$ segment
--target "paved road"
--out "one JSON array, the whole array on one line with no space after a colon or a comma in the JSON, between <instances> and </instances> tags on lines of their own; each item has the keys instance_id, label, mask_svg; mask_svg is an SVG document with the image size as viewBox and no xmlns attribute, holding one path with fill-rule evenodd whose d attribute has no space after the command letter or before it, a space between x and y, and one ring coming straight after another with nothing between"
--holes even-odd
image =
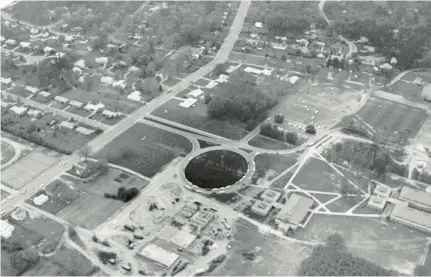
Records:
<instances>
[{"instance_id":1,"label":"paved road","mask_svg":"<svg viewBox=\"0 0 431 277\"><path fill-rule=\"evenodd\" d=\"M162 105L191 84L212 71L216 64L225 62L227 59L240 33L246 16L251 3L250 1L242 1L239 8L229 33L214 59L210 62L193 73L189 75L178 84L172 87L171 90L165 92L157 98L137 110L129 116L97 137L87 144L93 149L93 153L98 151L114 139L133 126L136 122ZM76 150L74 153L65 159L62 164L57 164L52 167L31 181L26 186L27 190L36 192L38 188L46 186L53 181L69 168L81 160ZM15 195L2 205L2 212L6 212L11 211L14 207L26 198L22 195Z\"/></svg>"}]
</instances>

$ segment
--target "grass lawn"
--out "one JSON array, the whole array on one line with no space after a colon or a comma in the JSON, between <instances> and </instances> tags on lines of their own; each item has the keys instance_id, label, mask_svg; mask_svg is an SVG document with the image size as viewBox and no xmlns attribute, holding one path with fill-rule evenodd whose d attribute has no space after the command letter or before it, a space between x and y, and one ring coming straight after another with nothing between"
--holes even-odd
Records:
<instances>
[{"instance_id":1,"label":"grass lawn","mask_svg":"<svg viewBox=\"0 0 431 277\"><path fill-rule=\"evenodd\" d=\"M26 271L24 275L33 276L80 276L86 276L91 273L94 269L93 264L84 256L76 250L63 245L59 249L53 256L41 258L37 265Z\"/></svg>"},{"instance_id":2,"label":"grass lawn","mask_svg":"<svg viewBox=\"0 0 431 277\"><path fill-rule=\"evenodd\" d=\"M348 217L325 215L318 215L314 214L305 228L297 231L292 237L302 240L306 240L323 242L327 236L337 233L341 235L344 239L349 252L354 255L374 262L387 269L393 269L405 274L411 275L418 260L424 250L427 234L404 225L382 219L353 217Z\"/></svg>"},{"instance_id":3,"label":"grass lawn","mask_svg":"<svg viewBox=\"0 0 431 277\"><path fill-rule=\"evenodd\" d=\"M15 153L15 152L12 146L9 144L5 142L1 141L1 163L3 164L7 162L11 159L12 159Z\"/></svg>"},{"instance_id":4,"label":"grass lawn","mask_svg":"<svg viewBox=\"0 0 431 277\"><path fill-rule=\"evenodd\" d=\"M59 217L72 223L83 227L89 229L93 229L105 221L122 207L124 203L118 200L109 199L99 195L89 192L85 192L87 193L82 194L74 201L69 205L64 208L56 214Z\"/></svg>"},{"instance_id":5,"label":"grass lawn","mask_svg":"<svg viewBox=\"0 0 431 277\"><path fill-rule=\"evenodd\" d=\"M107 157L110 162L118 165L123 166L140 173L147 177L151 177L162 170L164 166L170 162L175 158L190 152L192 148L191 142L187 139L179 135L166 131L141 123L136 123L134 126L112 141L96 154L99 157Z\"/></svg>"},{"instance_id":6,"label":"grass lawn","mask_svg":"<svg viewBox=\"0 0 431 277\"><path fill-rule=\"evenodd\" d=\"M276 177L285 170L294 164L297 160L296 156L287 155L265 154L260 154L255 157L256 170L255 174L263 176L266 172L270 170L276 173Z\"/></svg>"},{"instance_id":7,"label":"grass lawn","mask_svg":"<svg viewBox=\"0 0 431 277\"><path fill-rule=\"evenodd\" d=\"M4 200L6 198L11 194L6 191L2 190L1 191L1 199L0 200Z\"/></svg>"},{"instance_id":8,"label":"grass lawn","mask_svg":"<svg viewBox=\"0 0 431 277\"><path fill-rule=\"evenodd\" d=\"M305 190L311 190L329 192L338 192L342 181L346 182L346 179L340 175L325 162L321 160L314 158L309 158L292 181L293 184Z\"/></svg>"},{"instance_id":9,"label":"grass lawn","mask_svg":"<svg viewBox=\"0 0 431 277\"><path fill-rule=\"evenodd\" d=\"M335 201L326 206L330 211L335 212L346 212L362 200L363 200L364 196L343 196Z\"/></svg>"},{"instance_id":10,"label":"grass lawn","mask_svg":"<svg viewBox=\"0 0 431 277\"><path fill-rule=\"evenodd\" d=\"M195 107L185 108L179 106L179 100L172 99L151 113L156 116L182 124L220 136L230 139L238 140L246 136L248 132L244 128L245 123L239 122L231 122L207 118L207 106L202 103L197 103ZM166 109L169 113L165 113Z\"/></svg>"},{"instance_id":11,"label":"grass lawn","mask_svg":"<svg viewBox=\"0 0 431 277\"><path fill-rule=\"evenodd\" d=\"M293 146L283 142L258 134L248 141L248 144L252 146L257 147L268 150L284 150L293 148Z\"/></svg>"},{"instance_id":12,"label":"grass lawn","mask_svg":"<svg viewBox=\"0 0 431 277\"><path fill-rule=\"evenodd\" d=\"M68 112L72 113L85 117L89 116L91 113L87 111L83 110L85 109L81 109L74 107L67 109Z\"/></svg>"},{"instance_id":13,"label":"grass lawn","mask_svg":"<svg viewBox=\"0 0 431 277\"><path fill-rule=\"evenodd\" d=\"M271 188L279 189L283 189L285 187L292 177L298 166L295 166L281 177L270 185Z\"/></svg>"}]
</instances>

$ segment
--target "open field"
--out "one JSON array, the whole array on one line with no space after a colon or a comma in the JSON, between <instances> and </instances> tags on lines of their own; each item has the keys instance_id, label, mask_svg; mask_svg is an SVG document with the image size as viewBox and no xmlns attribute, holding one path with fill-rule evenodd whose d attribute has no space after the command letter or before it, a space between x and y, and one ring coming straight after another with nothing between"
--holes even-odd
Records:
<instances>
[{"instance_id":1,"label":"open field","mask_svg":"<svg viewBox=\"0 0 431 277\"><path fill-rule=\"evenodd\" d=\"M249 276L285 275L296 275L297 269L302 261L307 258L312 250L310 246L302 245L298 243L294 243L271 236L260 233L256 226L252 225L244 220L241 219L236 222L237 227L237 231L234 236L231 244L232 248L228 250L226 262L220 266L210 275L214 276L240 276L238 275ZM242 254L249 251L256 252L256 258L253 262L245 259Z\"/></svg>"},{"instance_id":2,"label":"open field","mask_svg":"<svg viewBox=\"0 0 431 277\"><path fill-rule=\"evenodd\" d=\"M424 110L378 98L372 98L367 101L364 107L359 110L357 114L362 120L372 127L376 131L391 135L395 132L405 132L409 138L414 138L420 129L427 117L426 111Z\"/></svg>"},{"instance_id":3,"label":"open field","mask_svg":"<svg viewBox=\"0 0 431 277\"><path fill-rule=\"evenodd\" d=\"M178 123L201 130L230 139L238 140L244 137L249 132L244 129L245 124L237 121L236 123L208 118L207 113L207 107L204 103L197 102L195 107L185 108L179 106L180 101L176 99L172 99L151 113L154 115Z\"/></svg>"},{"instance_id":4,"label":"open field","mask_svg":"<svg viewBox=\"0 0 431 277\"><path fill-rule=\"evenodd\" d=\"M49 257L42 257L37 265L26 271L24 275L33 276L80 276L86 276L91 273L94 269L93 264L84 256L77 251L67 246L62 245L58 251L53 256Z\"/></svg>"},{"instance_id":5,"label":"open field","mask_svg":"<svg viewBox=\"0 0 431 277\"><path fill-rule=\"evenodd\" d=\"M163 167L177 157L185 155L191 151L192 145L189 140L179 135L141 123L136 124L111 142L95 155L99 157L107 157L110 162L118 165L123 166L140 173L150 178L163 169Z\"/></svg>"},{"instance_id":6,"label":"open field","mask_svg":"<svg viewBox=\"0 0 431 277\"><path fill-rule=\"evenodd\" d=\"M340 175L325 162L321 160L314 158L309 158L292 181L293 184L305 190L311 190L327 192L338 192L341 187L341 182L348 182L344 177Z\"/></svg>"},{"instance_id":7,"label":"open field","mask_svg":"<svg viewBox=\"0 0 431 277\"><path fill-rule=\"evenodd\" d=\"M2 183L3 183L13 188L18 189L25 185L31 180L46 170L56 162L57 158L49 155L38 150L36 150L19 159L19 160L2 171Z\"/></svg>"},{"instance_id":8,"label":"open field","mask_svg":"<svg viewBox=\"0 0 431 277\"><path fill-rule=\"evenodd\" d=\"M1 199L0 200L4 200L6 198L11 194L6 191L2 189L1 190Z\"/></svg>"},{"instance_id":9,"label":"open field","mask_svg":"<svg viewBox=\"0 0 431 277\"><path fill-rule=\"evenodd\" d=\"M270 185L271 188L282 189L284 188L292 177L298 166L299 165L297 165L287 172L274 182Z\"/></svg>"},{"instance_id":10,"label":"open field","mask_svg":"<svg viewBox=\"0 0 431 277\"><path fill-rule=\"evenodd\" d=\"M419 85L412 82L417 78L422 79L422 82L426 84L431 82L431 72L413 72L409 73L404 76L396 83L389 87L392 93L399 94L405 97L405 98L420 102L424 102L422 94L423 89L424 85Z\"/></svg>"},{"instance_id":11,"label":"open field","mask_svg":"<svg viewBox=\"0 0 431 277\"><path fill-rule=\"evenodd\" d=\"M297 160L295 156L286 155L266 154L260 154L255 156L254 160L256 165L256 171L255 173L256 177L262 177L266 175L266 174L270 174L270 178L268 175L268 180L270 180L282 173L285 170L294 164Z\"/></svg>"},{"instance_id":12,"label":"open field","mask_svg":"<svg viewBox=\"0 0 431 277\"><path fill-rule=\"evenodd\" d=\"M426 238L426 234L401 224L396 223L381 219L333 216L327 215L316 215L315 213L305 228L297 231L294 237L299 239L323 242L327 236L336 233L340 234L346 242L349 252L356 256L359 256L378 264L387 269L393 269L406 274L412 274L417 261L420 257L424 250Z\"/></svg>"},{"instance_id":13,"label":"open field","mask_svg":"<svg viewBox=\"0 0 431 277\"><path fill-rule=\"evenodd\" d=\"M248 141L248 144L252 146L257 147L268 150L285 150L293 148L293 146L278 140L273 139L262 135L258 134Z\"/></svg>"},{"instance_id":14,"label":"open field","mask_svg":"<svg viewBox=\"0 0 431 277\"><path fill-rule=\"evenodd\" d=\"M333 202L332 202L326 206L331 212L346 212L362 200L363 200L364 196L342 196L342 197Z\"/></svg>"},{"instance_id":15,"label":"open field","mask_svg":"<svg viewBox=\"0 0 431 277\"><path fill-rule=\"evenodd\" d=\"M72 223L83 227L89 229L93 229L105 221L119 209L125 204L118 200L109 199L99 195L92 193L88 192L80 195L77 199L57 213L56 215Z\"/></svg>"},{"instance_id":16,"label":"open field","mask_svg":"<svg viewBox=\"0 0 431 277\"><path fill-rule=\"evenodd\" d=\"M9 144L3 141L1 141L1 163L3 164L7 162L13 157L15 152L12 146Z\"/></svg>"}]
</instances>

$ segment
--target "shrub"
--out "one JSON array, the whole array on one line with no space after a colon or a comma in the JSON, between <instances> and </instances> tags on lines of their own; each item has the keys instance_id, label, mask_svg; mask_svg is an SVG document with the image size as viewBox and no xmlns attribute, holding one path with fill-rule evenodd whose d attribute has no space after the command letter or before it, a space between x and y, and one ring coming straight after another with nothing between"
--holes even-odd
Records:
<instances>
[{"instance_id":1,"label":"shrub","mask_svg":"<svg viewBox=\"0 0 431 277\"><path fill-rule=\"evenodd\" d=\"M99 258L102 262L104 264L109 263L107 262L111 259L116 259L117 255L116 253L103 251L99 251L97 254Z\"/></svg>"},{"instance_id":2,"label":"shrub","mask_svg":"<svg viewBox=\"0 0 431 277\"><path fill-rule=\"evenodd\" d=\"M309 134L315 135L316 134L316 130L314 126L315 125L308 125L306 128L305 132Z\"/></svg>"},{"instance_id":3,"label":"shrub","mask_svg":"<svg viewBox=\"0 0 431 277\"><path fill-rule=\"evenodd\" d=\"M275 122L279 124L283 123L284 119L284 116L282 115L276 115L274 118Z\"/></svg>"}]
</instances>

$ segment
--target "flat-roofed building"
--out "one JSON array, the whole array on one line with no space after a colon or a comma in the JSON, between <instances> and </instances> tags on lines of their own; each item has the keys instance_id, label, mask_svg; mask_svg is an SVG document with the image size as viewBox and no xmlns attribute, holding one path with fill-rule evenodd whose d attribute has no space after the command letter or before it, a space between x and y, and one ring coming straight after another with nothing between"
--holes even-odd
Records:
<instances>
[{"instance_id":1,"label":"flat-roofed building","mask_svg":"<svg viewBox=\"0 0 431 277\"><path fill-rule=\"evenodd\" d=\"M367 207L380 211L383 211L387 202L387 200L376 195L371 195L367 203Z\"/></svg>"},{"instance_id":2,"label":"flat-roofed building","mask_svg":"<svg viewBox=\"0 0 431 277\"><path fill-rule=\"evenodd\" d=\"M399 196L399 200L401 200L409 202L409 206L430 212L431 212L431 195L425 192L405 186L404 186L401 191Z\"/></svg>"},{"instance_id":3,"label":"flat-roofed building","mask_svg":"<svg viewBox=\"0 0 431 277\"><path fill-rule=\"evenodd\" d=\"M202 209L204 210L200 210L196 213L193 216L190 220L190 226L198 230L201 230L206 227L209 222L214 218L215 214L215 212L208 210Z\"/></svg>"},{"instance_id":4,"label":"flat-roofed building","mask_svg":"<svg viewBox=\"0 0 431 277\"><path fill-rule=\"evenodd\" d=\"M93 134L95 131L91 129L86 128L81 126L80 126L76 128L76 131L81 134L88 136Z\"/></svg>"},{"instance_id":5,"label":"flat-roofed building","mask_svg":"<svg viewBox=\"0 0 431 277\"><path fill-rule=\"evenodd\" d=\"M137 101L138 102L142 100L142 97L140 92L139 91L135 91L131 93L126 97L130 100L135 101Z\"/></svg>"},{"instance_id":6,"label":"flat-roofed building","mask_svg":"<svg viewBox=\"0 0 431 277\"><path fill-rule=\"evenodd\" d=\"M246 72L258 75L261 75L262 74L262 70L251 67L247 67L243 70Z\"/></svg>"},{"instance_id":7,"label":"flat-roofed building","mask_svg":"<svg viewBox=\"0 0 431 277\"><path fill-rule=\"evenodd\" d=\"M25 209L21 208L17 207L19 208L17 208L11 213L11 217L15 220L20 221L26 218L27 214L27 211Z\"/></svg>"},{"instance_id":8,"label":"flat-roofed building","mask_svg":"<svg viewBox=\"0 0 431 277\"><path fill-rule=\"evenodd\" d=\"M225 74L220 74L217 80L215 80L219 83L227 83L229 78L229 76Z\"/></svg>"},{"instance_id":9,"label":"flat-roofed building","mask_svg":"<svg viewBox=\"0 0 431 277\"><path fill-rule=\"evenodd\" d=\"M262 201L257 200L251 208L251 211L256 214L262 216L267 216L272 207L270 204Z\"/></svg>"},{"instance_id":10,"label":"flat-roofed building","mask_svg":"<svg viewBox=\"0 0 431 277\"><path fill-rule=\"evenodd\" d=\"M184 218L190 218L197 212L199 208L198 205L197 205L193 203L188 203L184 205L183 205L179 211L177 212L177 216L178 215Z\"/></svg>"},{"instance_id":11,"label":"flat-roofed building","mask_svg":"<svg viewBox=\"0 0 431 277\"><path fill-rule=\"evenodd\" d=\"M61 122L59 126L63 128L64 128L72 130L77 126L74 123L66 121L62 121L64 122Z\"/></svg>"},{"instance_id":12,"label":"flat-roofed building","mask_svg":"<svg viewBox=\"0 0 431 277\"><path fill-rule=\"evenodd\" d=\"M187 94L187 96L197 98L203 94L204 92L200 89L196 89L192 91Z\"/></svg>"},{"instance_id":13,"label":"flat-roofed building","mask_svg":"<svg viewBox=\"0 0 431 277\"><path fill-rule=\"evenodd\" d=\"M35 118L40 118L42 116L42 112L38 110L34 109L30 110L28 110L27 115Z\"/></svg>"},{"instance_id":14,"label":"flat-roofed building","mask_svg":"<svg viewBox=\"0 0 431 277\"><path fill-rule=\"evenodd\" d=\"M24 116L27 112L29 110L25 107L21 106L14 106L10 108L10 112L11 111L20 116Z\"/></svg>"},{"instance_id":15,"label":"flat-roofed building","mask_svg":"<svg viewBox=\"0 0 431 277\"><path fill-rule=\"evenodd\" d=\"M84 108L84 110L91 112L99 112L99 111L104 109L105 105L102 103L100 102L97 104L88 103Z\"/></svg>"},{"instance_id":16,"label":"flat-roofed building","mask_svg":"<svg viewBox=\"0 0 431 277\"><path fill-rule=\"evenodd\" d=\"M38 95L43 96L41 97L47 98L51 96L51 93L44 91L40 91Z\"/></svg>"},{"instance_id":17,"label":"flat-roofed building","mask_svg":"<svg viewBox=\"0 0 431 277\"><path fill-rule=\"evenodd\" d=\"M38 206L43 205L47 200L48 202L49 197L48 196L44 194L40 194L40 195L34 198L33 200L34 204Z\"/></svg>"},{"instance_id":18,"label":"flat-roofed building","mask_svg":"<svg viewBox=\"0 0 431 277\"><path fill-rule=\"evenodd\" d=\"M276 224L278 224L280 229L285 232L292 226L297 226L301 224L305 218L308 213L314 202L311 198L310 198L293 193L288 199L283 207L277 215L275 220Z\"/></svg>"},{"instance_id":19,"label":"flat-roofed building","mask_svg":"<svg viewBox=\"0 0 431 277\"><path fill-rule=\"evenodd\" d=\"M81 102L73 100L72 100L68 103L72 106L78 108L83 108L85 104Z\"/></svg>"},{"instance_id":20,"label":"flat-roofed building","mask_svg":"<svg viewBox=\"0 0 431 277\"><path fill-rule=\"evenodd\" d=\"M61 103L61 104L65 104L69 102L70 100L64 97L60 96L55 96L54 99L55 101Z\"/></svg>"},{"instance_id":21,"label":"flat-roofed building","mask_svg":"<svg viewBox=\"0 0 431 277\"><path fill-rule=\"evenodd\" d=\"M391 220L404 224L422 231L429 233L431 233L431 214L409 207L405 206L401 204L396 204L394 207L390 217Z\"/></svg>"},{"instance_id":22,"label":"flat-roofed building","mask_svg":"<svg viewBox=\"0 0 431 277\"><path fill-rule=\"evenodd\" d=\"M389 197L391 193L391 189L387 186L383 184L377 184L373 192L376 195L382 198L387 198Z\"/></svg>"},{"instance_id":23,"label":"flat-roofed building","mask_svg":"<svg viewBox=\"0 0 431 277\"><path fill-rule=\"evenodd\" d=\"M180 247L185 248L189 247L195 240L196 239L196 235L190 233L188 230L184 229L179 229L175 227L171 226L167 226L158 234L158 238L174 244Z\"/></svg>"},{"instance_id":24,"label":"flat-roofed building","mask_svg":"<svg viewBox=\"0 0 431 277\"><path fill-rule=\"evenodd\" d=\"M9 85L13 82L12 81L11 78L5 78L1 77L0 79L2 84Z\"/></svg>"},{"instance_id":25,"label":"flat-roofed building","mask_svg":"<svg viewBox=\"0 0 431 277\"><path fill-rule=\"evenodd\" d=\"M144 257L162 266L163 267L168 268L175 263L175 262L179 257L179 255L175 253L169 251L161 247L154 244L148 244L139 252L138 252L140 256Z\"/></svg>"},{"instance_id":26,"label":"flat-roofed building","mask_svg":"<svg viewBox=\"0 0 431 277\"><path fill-rule=\"evenodd\" d=\"M39 91L39 90L40 89L29 86L25 86L25 90L30 93L35 94Z\"/></svg>"},{"instance_id":27,"label":"flat-roofed building","mask_svg":"<svg viewBox=\"0 0 431 277\"><path fill-rule=\"evenodd\" d=\"M184 108L189 108L195 104L198 100L194 98L189 98L179 104L179 106L180 106Z\"/></svg>"},{"instance_id":28,"label":"flat-roofed building","mask_svg":"<svg viewBox=\"0 0 431 277\"><path fill-rule=\"evenodd\" d=\"M271 203L275 202L279 200L281 196L281 193L270 189L266 189L261 195L260 197L264 202Z\"/></svg>"},{"instance_id":29,"label":"flat-roofed building","mask_svg":"<svg viewBox=\"0 0 431 277\"><path fill-rule=\"evenodd\" d=\"M5 239L6 239L13 235L12 234L15 228L14 226L10 224L7 220L0 220L0 231L1 237Z\"/></svg>"}]
</instances>

